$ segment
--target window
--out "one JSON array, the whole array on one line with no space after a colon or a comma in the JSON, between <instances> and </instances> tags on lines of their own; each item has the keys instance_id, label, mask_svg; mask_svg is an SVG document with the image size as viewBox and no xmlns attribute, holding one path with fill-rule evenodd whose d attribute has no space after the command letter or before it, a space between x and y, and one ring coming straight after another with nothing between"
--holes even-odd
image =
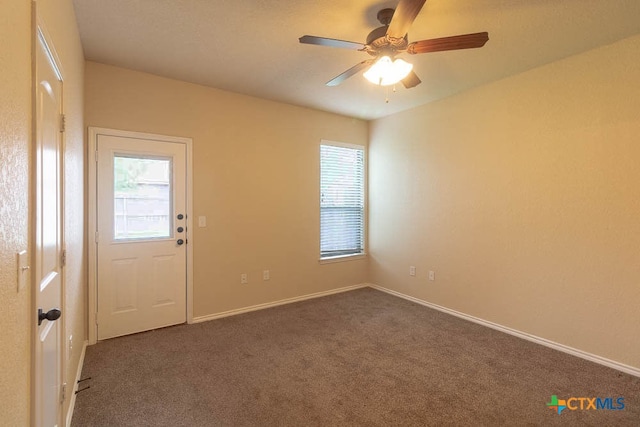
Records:
<instances>
[{"instance_id":1,"label":"window","mask_svg":"<svg viewBox=\"0 0 640 427\"><path fill-rule=\"evenodd\" d=\"M320 147L320 251L321 259L342 256L364 254L364 148L359 146L324 142Z\"/></svg>"},{"instance_id":2,"label":"window","mask_svg":"<svg viewBox=\"0 0 640 427\"><path fill-rule=\"evenodd\" d=\"M122 155L115 155L113 159L114 175L114 236L115 240L132 239L146 239L171 237L171 159L137 157Z\"/></svg>"}]
</instances>

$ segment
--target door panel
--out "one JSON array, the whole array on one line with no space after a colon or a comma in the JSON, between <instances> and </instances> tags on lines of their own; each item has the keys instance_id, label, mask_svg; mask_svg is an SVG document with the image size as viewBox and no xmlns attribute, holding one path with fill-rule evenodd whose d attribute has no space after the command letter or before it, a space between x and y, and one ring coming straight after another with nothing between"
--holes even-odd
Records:
<instances>
[{"instance_id":1,"label":"door panel","mask_svg":"<svg viewBox=\"0 0 640 427\"><path fill-rule=\"evenodd\" d=\"M175 295L176 291L175 286L172 286L174 282L179 279L175 277L174 265L176 262L175 255L162 255L153 257L153 289L154 293L153 306L158 307L165 305L175 304L176 299Z\"/></svg>"},{"instance_id":2,"label":"door panel","mask_svg":"<svg viewBox=\"0 0 640 427\"><path fill-rule=\"evenodd\" d=\"M186 322L186 231L178 232L177 228L186 226L186 145L179 143L106 135L97 135L97 221L98 227L97 264L98 340Z\"/></svg>"},{"instance_id":3,"label":"door panel","mask_svg":"<svg viewBox=\"0 0 640 427\"><path fill-rule=\"evenodd\" d=\"M62 309L62 286L60 257L62 245L61 238L61 141L60 124L62 83L42 37L38 34L36 58L36 137L35 146L36 174L35 183L36 191L35 222L35 262L34 275L36 307L42 309L45 313L52 309ZM60 320L42 320L38 326L36 313L33 314L36 321L36 336L34 352L35 384L35 426L58 426L61 418L62 344L63 333Z\"/></svg>"},{"instance_id":4,"label":"door panel","mask_svg":"<svg viewBox=\"0 0 640 427\"><path fill-rule=\"evenodd\" d=\"M112 313L122 313L136 311L138 306L137 301L138 275L138 266L137 259L116 259L111 261L113 274L113 288L114 301L112 304Z\"/></svg>"}]
</instances>

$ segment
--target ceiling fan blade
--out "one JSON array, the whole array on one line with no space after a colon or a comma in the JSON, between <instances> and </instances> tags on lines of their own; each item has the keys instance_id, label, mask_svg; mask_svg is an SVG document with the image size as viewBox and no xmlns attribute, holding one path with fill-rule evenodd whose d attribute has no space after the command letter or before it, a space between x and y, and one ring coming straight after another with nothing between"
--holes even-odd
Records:
<instances>
[{"instance_id":1,"label":"ceiling fan blade","mask_svg":"<svg viewBox=\"0 0 640 427\"><path fill-rule=\"evenodd\" d=\"M334 78L325 84L328 86L337 86L345 80L363 70L375 62L375 59L369 59L362 62L352 67Z\"/></svg>"},{"instance_id":2,"label":"ceiling fan blade","mask_svg":"<svg viewBox=\"0 0 640 427\"><path fill-rule=\"evenodd\" d=\"M407 50L408 54L416 54L463 49L482 47L489 39L487 32L479 32L481 33L476 33L425 40L413 42L408 45Z\"/></svg>"},{"instance_id":3,"label":"ceiling fan blade","mask_svg":"<svg viewBox=\"0 0 640 427\"><path fill-rule=\"evenodd\" d=\"M412 88L416 86L421 83L421 81L414 71L411 71L402 81L402 82L406 89Z\"/></svg>"},{"instance_id":4,"label":"ceiling fan blade","mask_svg":"<svg viewBox=\"0 0 640 427\"><path fill-rule=\"evenodd\" d=\"M305 44L311 44L325 46L330 47L343 48L357 50L362 50L365 48L365 44L354 42L327 38L305 35L299 38L299 42Z\"/></svg>"},{"instance_id":5,"label":"ceiling fan blade","mask_svg":"<svg viewBox=\"0 0 640 427\"><path fill-rule=\"evenodd\" d=\"M398 39L403 38L406 34L422 8L426 0L401 0L396 8L391 21L387 30L387 36Z\"/></svg>"}]
</instances>

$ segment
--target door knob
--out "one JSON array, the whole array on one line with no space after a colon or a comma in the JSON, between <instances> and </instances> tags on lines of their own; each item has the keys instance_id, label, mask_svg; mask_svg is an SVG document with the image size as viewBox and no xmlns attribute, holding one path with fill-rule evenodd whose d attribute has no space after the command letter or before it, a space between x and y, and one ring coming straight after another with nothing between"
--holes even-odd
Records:
<instances>
[{"instance_id":1,"label":"door knob","mask_svg":"<svg viewBox=\"0 0 640 427\"><path fill-rule=\"evenodd\" d=\"M178 245L180 245L184 244L184 240L182 239L178 239L177 242Z\"/></svg>"},{"instance_id":2,"label":"door knob","mask_svg":"<svg viewBox=\"0 0 640 427\"><path fill-rule=\"evenodd\" d=\"M182 227L178 227L177 230L177 232L182 233L184 230L184 228Z\"/></svg>"},{"instance_id":3,"label":"door knob","mask_svg":"<svg viewBox=\"0 0 640 427\"><path fill-rule=\"evenodd\" d=\"M45 313L41 310L43 309L38 309L38 325L41 325L42 321L45 320L54 321L60 318L62 312L58 309L52 309Z\"/></svg>"},{"instance_id":4,"label":"door knob","mask_svg":"<svg viewBox=\"0 0 640 427\"><path fill-rule=\"evenodd\" d=\"M182 220L184 217L184 215L182 214L178 214L177 217L177 219Z\"/></svg>"}]
</instances>

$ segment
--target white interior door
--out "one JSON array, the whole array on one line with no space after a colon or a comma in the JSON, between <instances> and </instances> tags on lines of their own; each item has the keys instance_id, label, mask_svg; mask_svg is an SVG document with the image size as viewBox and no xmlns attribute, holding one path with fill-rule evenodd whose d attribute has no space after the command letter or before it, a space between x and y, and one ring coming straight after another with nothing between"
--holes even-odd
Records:
<instances>
[{"instance_id":1,"label":"white interior door","mask_svg":"<svg viewBox=\"0 0 640 427\"><path fill-rule=\"evenodd\" d=\"M36 130L35 153L36 169L35 186L36 191L35 214L35 243L34 247L35 263L33 274L35 289L35 302L38 312L34 317L37 322L34 353L35 397L34 408L35 426L56 426L61 424L61 405L63 397L61 388L62 368L62 348L63 330L61 325L62 295L61 235L62 231L61 198L61 98L62 81L42 35L38 33L36 60Z\"/></svg>"},{"instance_id":2,"label":"white interior door","mask_svg":"<svg viewBox=\"0 0 640 427\"><path fill-rule=\"evenodd\" d=\"M104 339L186 322L186 245L187 241L186 216L186 144L140 138L98 134L96 144L97 166L97 339Z\"/></svg>"}]
</instances>

